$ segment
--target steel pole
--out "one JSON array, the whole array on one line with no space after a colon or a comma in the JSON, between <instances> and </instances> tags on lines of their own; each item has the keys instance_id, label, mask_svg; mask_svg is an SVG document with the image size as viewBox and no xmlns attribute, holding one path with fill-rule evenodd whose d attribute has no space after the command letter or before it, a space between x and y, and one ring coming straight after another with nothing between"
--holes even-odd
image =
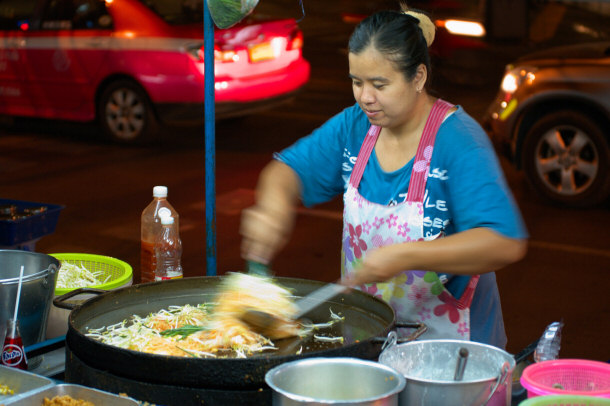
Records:
<instances>
[{"instance_id":1,"label":"steel pole","mask_svg":"<svg viewBox=\"0 0 610 406\"><path fill-rule=\"evenodd\" d=\"M217 260L216 225L215 175L215 92L214 85L215 81L214 66L214 24L210 14L207 2L204 0L204 65L205 97L204 101L205 125L205 179L206 251L206 274L209 276L216 276Z\"/></svg>"}]
</instances>

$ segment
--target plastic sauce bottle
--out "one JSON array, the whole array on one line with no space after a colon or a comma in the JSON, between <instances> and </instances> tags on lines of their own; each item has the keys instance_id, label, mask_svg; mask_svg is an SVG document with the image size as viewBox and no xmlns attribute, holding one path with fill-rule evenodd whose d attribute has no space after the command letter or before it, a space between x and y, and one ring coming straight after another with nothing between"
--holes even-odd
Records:
<instances>
[{"instance_id":1,"label":"plastic sauce bottle","mask_svg":"<svg viewBox=\"0 0 610 406\"><path fill-rule=\"evenodd\" d=\"M554 322L548 325L538 343L534 353L534 361L539 362L557 359L559 354L561 339L561 332L563 325L563 321L558 322Z\"/></svg>"},{"instance_id":2,"label":"plastic sauce bottle","mask_svg":"<svg viewBox=\"0 0 610 406\"><path fill-rule=\"evenodd\" d=\"M170 216L161 216L161 232L159 233L155 248L156 248L156 259L155 280L157 281L182 278L183 272L181 265L182 245L178 229L174 223L174 218Z\"/></svg>"},{"instance_id":3,"label":"plastic sauce bottle","mask_svg":"<svg viewBox=\"0 0 610 406\"><path fill-rule=\"evenodd\" d=\"M157 236L160 231L160 219L161 215L168 215L174 218L174 223L177 230L179 226L179 215L167 200L168 190L166 186L155 186L153 189L153 200L143 211L141 217L141 244L140 281L143 283L155 281L156 258L155 249L155 244Z\"/></svg>"}]
</instances>

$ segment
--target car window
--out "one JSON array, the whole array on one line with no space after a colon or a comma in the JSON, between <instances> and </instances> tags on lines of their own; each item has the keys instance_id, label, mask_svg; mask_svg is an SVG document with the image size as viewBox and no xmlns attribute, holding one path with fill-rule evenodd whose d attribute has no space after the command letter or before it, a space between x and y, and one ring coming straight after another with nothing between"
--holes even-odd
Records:
<instances>
[{"instance_id":1,"label":"car window","mask_svg":"<svg viewBox=\"0 0 610 406\"><path fill-rule=\"evenodd\" d=\"M29 29L29 22L34 12L38 0L0 0L0 29L5 30L14 30L18 29L25 30Z\"/></svg>"},{"instance_id":2,"label":"car window","mask_svg":"<svg viewBox=\"0 0 610 406\"><path fill-rule=\"evenodd\" d=\"M176 25L195 23L201 23L203 20L203 0L140 0L141 2L158 15L169 24Z\"/></svg>"},{"instance_id":3,"label":"car window","mask_svg":"<svg viewBox=\"0 0 610 406\"><path fill-rule=\"evenodd\" d=\"M91 29L110 28L111 24L111 19L107 12L104 0L50 0L46 5L43 12L41 24L41 29L46 30L73 29Z\"/></svg>"},{"instance_id":4,"label":"car window","mask_svg":"<svg viewBox=\"0 0 610 406\"><path fill-rule=\"evenodd\" d=\"M529 40L534 46L543 47L548 47L594 41L607 40L609 36L608 25L608 17L610 13L610 8L598 1L565 1L535 1L530 3L529 12L530 16L529 27Z\"/></svg>"}]
</instances>

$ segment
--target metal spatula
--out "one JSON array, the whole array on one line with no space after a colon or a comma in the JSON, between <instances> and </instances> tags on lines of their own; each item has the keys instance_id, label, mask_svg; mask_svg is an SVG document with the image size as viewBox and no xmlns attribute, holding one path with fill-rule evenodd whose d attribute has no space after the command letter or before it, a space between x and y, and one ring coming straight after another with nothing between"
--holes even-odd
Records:
<instances>
[{"instance_id":1,"label":"metal spatula","mask_svg":"<svg viewBox=\"0 0 610 406\"><path fill-rule=\"evenodd\" d=\"M330 283L310 293L297 301L296 304L299 309L295 315L293 316L295 320L300 318L312 310L323 304L334 297L348 289L346 286L334 283Z\"/></svg>"},{"instance_id":2,"label":"metal spatula","mask_svg":"<svg viewBox=\"0 0 610 406\"><path fill-rule=\"evenodd\" d=\"M347 286L332 283L326 285L321 288L316 290L296 301L296 305L299 310L294 314L293 319L297 320L312 310L323 304L337 295L347 290ZM274 315L258 310L252 309L246 311L240 318L257 331L266 331L278 321Z\"/></svg>"}]
</instances>

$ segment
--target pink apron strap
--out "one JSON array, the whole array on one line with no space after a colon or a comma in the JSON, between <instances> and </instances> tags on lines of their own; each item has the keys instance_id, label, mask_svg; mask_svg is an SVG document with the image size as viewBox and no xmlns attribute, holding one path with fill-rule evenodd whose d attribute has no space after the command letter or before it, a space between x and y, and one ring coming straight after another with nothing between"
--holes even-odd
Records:
<instances>
[{"instance_id":1,"label":"pink apron strap","mask_svg":"<svg viewBox=\"0 0 610 406\"><path fill-rule=\"evenodd\" d=\"M350 183L353 187L357 188L359 184L363 174L365 168L371 153L376 143L379 134L381 129L379 126L371 125L366 135L356 160L356 162L351 174L350 179Z\"/></svg>"},{"instance_id":2,"label":"pink apron strap","mask_svg":"<svg viewBox=\"0 0 610 406\"><path fill-rule=\"evenodd\" d=\"M427 119L423 132L415 157L409 186L406 201L413 202L419 202L423 201L433 148L437 132L440 127L448 111L455 106L441 99L437 99Z\"/></svg>"}]
</instances>

